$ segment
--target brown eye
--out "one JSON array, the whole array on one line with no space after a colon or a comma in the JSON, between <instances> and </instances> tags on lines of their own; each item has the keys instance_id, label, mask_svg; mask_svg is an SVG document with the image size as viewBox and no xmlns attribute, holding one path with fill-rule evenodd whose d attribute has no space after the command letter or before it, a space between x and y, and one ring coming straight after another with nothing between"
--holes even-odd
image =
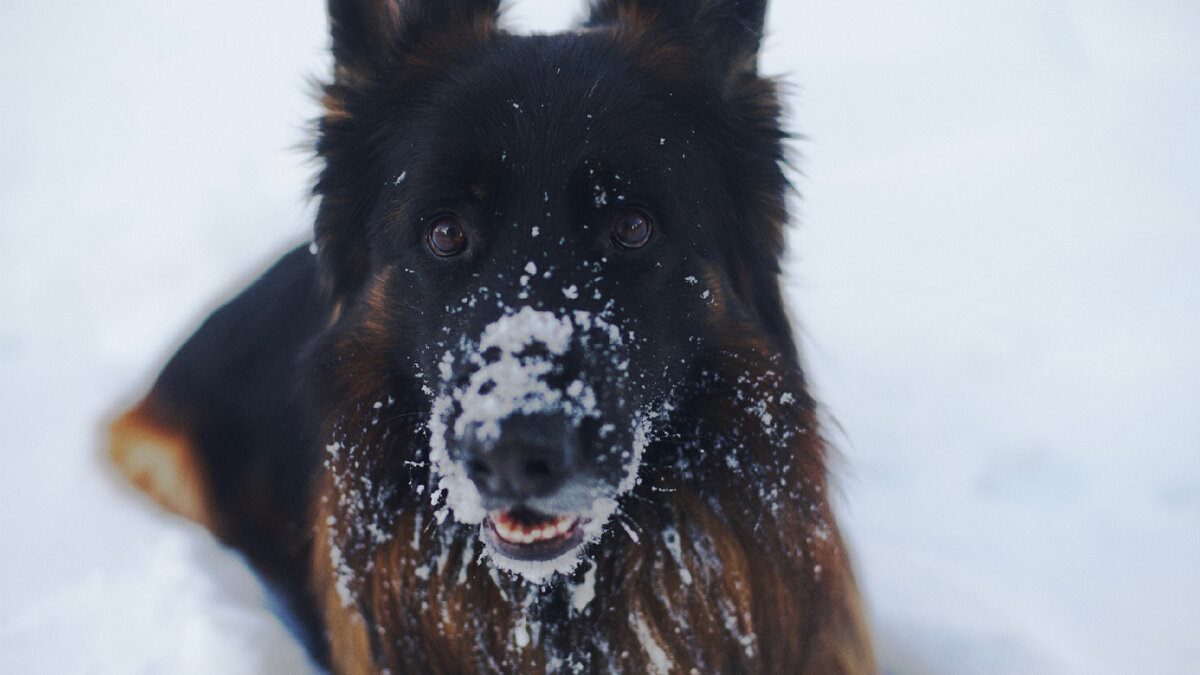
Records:
<instances>
[{"instance_id":1,"label":"brown eye","mask_svg":"<svg viewBox=\"0 0 1200 675\"><path fill-rule=\"evenodd\" d=\"M641 247L646 244L650 237L652 228L652 222L649 215L638 209L627 209L619 214L613 226L613 235L615 240L620 246L632 249Z\"/></svg>"},{"instance_id":2,"label":"brown eye","mask_svg":"<svg viewBox=\"0 0 1200 675\"><path fill-rule=\"evenodd\" d=\"M452 216L442 216L433 222L429 230L428 241L431 249L437 256L446 257L458 254L466 247L467 237L458 220Z\"/></svg>"}]
</instances>

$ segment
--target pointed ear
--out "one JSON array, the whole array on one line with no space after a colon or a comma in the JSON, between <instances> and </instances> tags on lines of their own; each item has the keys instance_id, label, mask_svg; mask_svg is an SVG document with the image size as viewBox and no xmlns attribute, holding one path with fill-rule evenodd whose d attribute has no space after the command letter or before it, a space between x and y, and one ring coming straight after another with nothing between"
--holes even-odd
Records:
<instances>
[{"instance_id":1,"label":"pointed ear","mask_svg":"<svg viewBox=\"0 0 1200 675\"><path fill-rule=\"evenodd\" d=\"M339 306L361 289L367 269L365 241L366 223L379 195L378 186L383 179L375 160L381 137L380 124L392 102L402 99L411 84L434 76L489 39L497 27L500 0L329 0L328 6L334 61L333 78L320 88L324 113L319 121L316 151L324 165L313 190L321 199L314 232L323 277L330 293Z\"/></svg>"},{"instance_id":2,"label":"pointed ear","mask_svg":"<svg viewBox=\"0 0 1200 675\"><path fill-rule=\"evenodd\" d=\"M419 43L431 30L458 36L484 34L494 27L499 11L500 0L329 0L328 9L335 66L335 78L340 84L349 81L375 80L388 71L415 43Z\"/></svg>"},{"instance_id":3,"label":"pointed ear","mask_svg":"<svg viewBox=\"0 0 1200 675\"><path fill-rule=\"evenodd\" d=\"M594 0L586 26L590 27L609 26L656 29L682 38L707 55L732 78L742 75L757 75L757 57L764 29L767 0Z\"/></svg>"}]
</instances>

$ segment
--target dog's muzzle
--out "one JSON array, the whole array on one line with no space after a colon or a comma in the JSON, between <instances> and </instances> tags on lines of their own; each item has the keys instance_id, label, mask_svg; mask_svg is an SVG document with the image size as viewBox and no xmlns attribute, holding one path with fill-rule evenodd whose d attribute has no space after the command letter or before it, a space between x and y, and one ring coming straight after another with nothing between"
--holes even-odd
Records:
<instances>
[{"instance_id":1,"label":"dog's muzzle","mask_svg":"<svg viewBox=\"0 0 1200 675\"><path fill-rule=\"evenodd\" d=\"M474 429L469 429L461 461L487 513L482 529L483 538L495 550L516 560L550 560L570 551L582 544L585 519L579 514L591 508L587 487L579 474L581 428L568 416L559 414L514 415L503 421L498 439L485 439Z\"/></svg>"},{"instance_id":2,"label":"dog's muzzle","mask_svg":"<svg viewBox=\"0 0 1200 675\"><path fill-rule=\"evenodd\" d=\"M527 308L505 315L486 326L478 342L464 345L442 357L443 392L435 401L430 423L431 456L444 499L459 522L480 524L480 535L498 565L536 579L574 568L584 543L598 539L629 474L637 472L632 419L621 425L601 422L615 418L625 387L620 334L605 321L583 312L563 316Z\"/></svg>"},{"instance_id":3,"label":"dog's muzzle","mask_svg":"<svg viewBox=\"0 0 1200 675\"><path fill-rule=\"evenodd\" d=\"M579 431L563 415L518 415L503 421L499 437L494 440L482 438L476 429L469 429L462 457L468 476L476 486L486 507L512 505L553 498L572 477L579 450Z\"/></svg>"}]
</instances>

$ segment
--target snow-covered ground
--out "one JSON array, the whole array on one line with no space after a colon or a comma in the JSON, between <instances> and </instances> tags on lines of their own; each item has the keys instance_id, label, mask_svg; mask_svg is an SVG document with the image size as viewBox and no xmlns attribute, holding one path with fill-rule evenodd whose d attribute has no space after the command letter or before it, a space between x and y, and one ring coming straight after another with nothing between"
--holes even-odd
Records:
<instances>
[{"instance_id":1,"label":"snow-covered ground","mask_svg":"<svg viewBox=\"0 0 1200 675\"><path fill-rule=\"evenodd\" d=\"M888 670L904 673L1186 673L1200 665L1200 46L1200 5L1192 0L860 0L775 0L762 70L789 74L793 127L804 133L800 205L788 281L817 389L840 428L842 508ZM157 513L115 485L97 460L100 420L144 386L156 367L213 303L307 230L311 207L303 197L313 167L299 147L316 108L307 97L307 77L326 71L323 5L319 0L212 0L202 3L0 0L0 672L296 672L307 665L246 567L197 529ZM579 10L564 0L522 0L509 13L521 26L562 27Z\"/></svg>"}]
</instances>

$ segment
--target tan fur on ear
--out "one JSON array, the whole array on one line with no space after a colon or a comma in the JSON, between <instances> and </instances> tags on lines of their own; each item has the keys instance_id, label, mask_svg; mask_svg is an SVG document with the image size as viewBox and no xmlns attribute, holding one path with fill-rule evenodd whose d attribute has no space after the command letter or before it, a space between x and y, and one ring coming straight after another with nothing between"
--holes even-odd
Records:
<instances>
[{"instance_id":1,"label":"tan fur on ear","mask_svg":"<svg viewBox=\"0 0 1200 675\"><path fill-rule=\"evenodd\" d=\"M184 428L162 422L151 411L151 403L148 399L119 417L109 427L109 458L119 471L129 482L168 510L202 524L215 532L215 524L206 491L206 477L196 457L192 440Z\"/></svg>"}]
</instances>

